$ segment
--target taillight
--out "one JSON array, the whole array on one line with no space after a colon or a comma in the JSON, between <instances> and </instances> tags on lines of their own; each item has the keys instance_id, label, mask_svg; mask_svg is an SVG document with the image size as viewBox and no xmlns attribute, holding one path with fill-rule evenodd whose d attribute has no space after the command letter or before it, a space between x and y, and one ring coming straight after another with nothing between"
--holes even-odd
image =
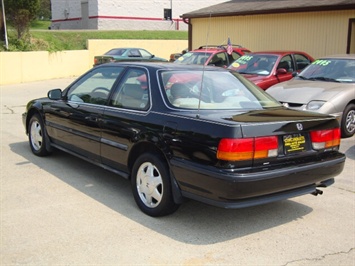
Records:
<instances>
[{"instance_id":1,"label":"taillight","mask_svg":"<svg viewBox=\"0 0 355 266\"><path fill-rule=\"evenodd\" d=\"M336 129L324 130L314 131L310 132L312 144L313 149L318 150L336 147L340 145L340 139L341 137L340 128L334 128Z\"/></svg>"},{"instance_id":2,"label":"taillight","mask_svg":"<svg viewBox=\"0 0 355 266\"><path fill-rule=\"evenodd\" d=\"M231 139L227 138L220 141L217 152L217 158L223 160L233 161L237 161L257 159L261 159L265 158L276 157L278 153L278 140L276 136L269 136L265 137L250 138L236 139Z\"/></svg>"},{"instance_id":3,"label":"taillight","mask_svg":"<svg viewBox=\"0 0 355 266\"><path fill-rule=\"evenodd\" d=\"M255 138L255 151L254 158L257 159L263 158L276 157L278 153L278 140L276 136L270 136L268 137L263 137Z\"/></svg>"}]
</instances>

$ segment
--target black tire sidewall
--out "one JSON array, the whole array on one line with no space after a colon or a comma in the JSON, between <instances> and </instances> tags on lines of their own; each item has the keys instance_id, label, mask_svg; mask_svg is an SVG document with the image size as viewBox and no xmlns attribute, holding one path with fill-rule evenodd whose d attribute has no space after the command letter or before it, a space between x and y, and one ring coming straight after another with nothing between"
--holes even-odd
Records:
<instances>
[{"instance_id":1,"label":"black tire sidewall","mask_svg":"<svg viewBox=\"0 0 355 266\"><path fill-rule=\"evenodd\" d=\"M32 153L38 156L44 156L49 154L49 152L46 148L47 143L45 142L47 141L46 138L44 124L42 119L39 114L34 114L31 118L28 125L28 132L29 142L31 149ZM34 122L38 122L41 128L42 134L42 144L40 148L41 149L36 150L33 145L31 138L31 127Z\"/></svg>"},{"instance_id":2,"label":"black tire sidewall","mask_svg":"<svg viewBox=\"0 0 355 266\"><path fill-rule=\"evenodd\" d=\"M349 132L346 127L346 119L350 111L355 110L355 104L354 104L350 103L352 104L347 105L343 112L341 123L341 134L343 138L347 138L353 136L354 134L354 132L352 133Z\"/></svg>"},{"instance_id":3,"label":"black tire sidewall","mask_svg":"<svg viewBox=\"0 0 355 266\"><path fill-rule=\"evenodd\" d=\"M138 157L133 166L132 171L131 178L132 192L137 205L144 213L150 216L155 217L167 215L173 213L178 207L178 205L174 203L172 193L170 177L168 166L162 158L152 153L146 153ZM148 162L152 163L159 171L162 178L163 188L162 200L158 206L154 208L150 208L145 205L141 200L137 190L137 182L136 184L137 174L138 170L142 164Z\"/></svg>"}]
</instances>

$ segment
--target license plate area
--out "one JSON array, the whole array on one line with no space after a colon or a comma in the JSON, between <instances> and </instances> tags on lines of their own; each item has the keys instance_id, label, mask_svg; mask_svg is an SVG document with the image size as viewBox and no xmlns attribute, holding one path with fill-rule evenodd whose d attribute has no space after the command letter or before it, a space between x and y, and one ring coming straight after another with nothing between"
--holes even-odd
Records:
<instances>
[{"instance_id":1,"label":"license plate area","mask_svg":"<svg viewBox=\"0 0 355 266\"><path fill-rule=\"evenodd\" d=\"M306 150L306 139L304 135L300 133L296 133L298 134L294 134L284 135L283 138L284 150L286 155L291 154L293 154L302 152Z\"/></svg>"}]
</instances>

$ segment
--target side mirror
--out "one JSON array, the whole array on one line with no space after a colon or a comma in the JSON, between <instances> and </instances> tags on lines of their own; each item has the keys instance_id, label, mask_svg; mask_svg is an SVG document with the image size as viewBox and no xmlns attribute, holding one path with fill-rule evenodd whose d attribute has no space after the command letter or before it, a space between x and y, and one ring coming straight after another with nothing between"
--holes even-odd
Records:
<instances>
[{"instance_id":1,"label":"side mirror","mask_svg":"<svg viewBox=\"0 0 355 266\"><path fill-rule=\"evenodd\" d=\"M283 68L278 68L280 69L277 69L276 73L277 75L282 74L287 74L287 70Z\"/></svg>"},{"instance_id":2,"label":"side mirror","mask_svg":"<svg viewBox=\"0 0 355 266\"><path fill-rule=\"evenodd\" d=\"M54 90L50 90L47 95L48 98L52 100L58 100L62 99L62 90L60 89L52 89Z\"/></svg>"}]
</instances>

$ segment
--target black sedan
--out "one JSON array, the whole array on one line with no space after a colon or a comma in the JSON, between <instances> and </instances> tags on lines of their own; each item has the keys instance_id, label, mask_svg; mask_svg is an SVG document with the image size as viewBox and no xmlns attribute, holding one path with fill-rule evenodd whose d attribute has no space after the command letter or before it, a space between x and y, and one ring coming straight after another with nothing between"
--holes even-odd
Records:
<instances>
[{"instance_id":1,"label":"black sedan","mask_svg":"<svg viewBox=\"0 0 355 266\"><path fill-rule=\"evenodd\" d=\"M339 152L340 138L339 122L332 116L287 109L263 91L234 71L221 68L160 63L123 62L105 64L91 69L63 90L55 89L49 91L47 97L30 101L22 117L32 152L38 156L48 155L56 148L82 158L131 180L133 193L136 203L143 212L151 216L161 216L173 213L186 198L225 208L240 208L268 203L306 194L322 194L318 187L326 187L333 184L335 176L342 172L345 160L345 155Z\"/></svg>"}]
</instances>

